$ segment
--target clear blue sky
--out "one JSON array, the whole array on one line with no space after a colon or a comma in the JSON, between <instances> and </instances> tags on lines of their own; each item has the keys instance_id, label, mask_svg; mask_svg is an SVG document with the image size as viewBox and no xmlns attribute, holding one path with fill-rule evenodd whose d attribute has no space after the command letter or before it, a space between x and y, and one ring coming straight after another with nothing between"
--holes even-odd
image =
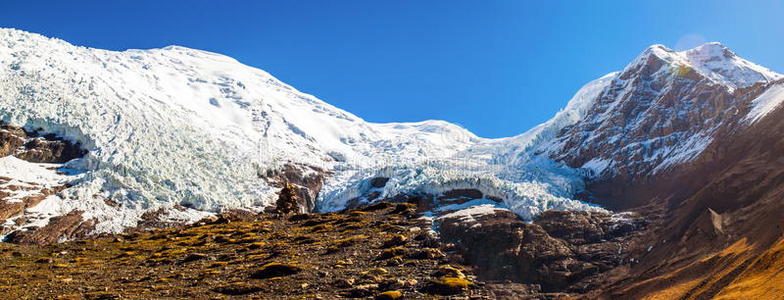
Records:
<instances>
[{"instance_id":1,"label":"clear blue sky","mask_svg":"<svg viewBox=\"0 0 784 300\"><path fill-rule=\"evenodd\" d=\"M693 47L700 41L720 41L744 57L779 72L784 72L784 1L364 1L45 1L28 0L0 2L0 26L17 28L63 39L75 44L106 49L155 48L174 44L227 54L247 64L261 68L299 89L373 122L441 119L460 124L481 136L498 137L518 134L547 119L560 109L584 83L624 66L649 44L662 44L677 48Z\"/></svg>"}]
</instances>

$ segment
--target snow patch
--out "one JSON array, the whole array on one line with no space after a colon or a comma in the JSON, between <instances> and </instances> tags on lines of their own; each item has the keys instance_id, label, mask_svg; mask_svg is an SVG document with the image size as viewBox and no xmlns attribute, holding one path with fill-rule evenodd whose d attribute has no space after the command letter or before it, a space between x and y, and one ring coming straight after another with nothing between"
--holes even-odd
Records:
<instances>
[{"instance_id":1,"label":"snow patch","mask_svg":"<svg viewBox=\"0 0 784 300\"><path fill-rule=\"evenodd\" d=\"M784 99L784 84L777 84L768 88L768 89L755 99L751 101L752 108L746 117L746 119L753 123L761 119L771 112L778 108Z\"/></svg>"},{"instance_id":2,"label":"snow patch","mask_svg":"<svg viewBox=\"0 0 784 300\"><path fill-rule=\"evenodd\" d=\"M494 214L500 211L509 211L508 209L498 205L497 203L487 203L493 201L485 200L473 200L460 205L453 205L450 207L444 207L439 209L442 211L457 209L456 211L442 215L436 218L437 223L446 219L456 219L461 223L467 225L471 228L481 227L481 223L475 218Z\"/></svg>"}]
</instances>

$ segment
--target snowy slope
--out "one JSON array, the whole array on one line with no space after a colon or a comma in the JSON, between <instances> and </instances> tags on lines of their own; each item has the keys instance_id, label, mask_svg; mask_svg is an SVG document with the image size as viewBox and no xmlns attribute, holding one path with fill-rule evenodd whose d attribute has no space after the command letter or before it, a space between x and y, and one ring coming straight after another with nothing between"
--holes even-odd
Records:
<instances>
[{"instance_id":1,"label":"snowy slope","mask_svg":"<svg viewBox=\"0 0 784 300\"><path fill-rule=\"evenodd\" d=\"M755 122L761 119L771 112L779 107L784 100L784 83L779 83L772 86L752 101L752 108L746 118L748 120Z\"/></svg>"},{"instance_id":2,"label":"snowy slope","mask_svg":"<svg viewBox=\"0 0 784 300\"><path fill-rule=\"evenodd\" d=\"M649 47L647 51L631 64L639 64L649 54L655 55L665 60L674 65L692 68L704 76L717 83L728 87L731 91L738 88L744 88L758 82L769 82L784 78L783 76L761 66L755 64L739 57L733 52L721 44L716 42L711 42L689 50L677 52L670 49L662 45L656 45Z\"/></svg>"},{"instance_id":3,"label":"snowy slope","mask_svg":"<svg viewBox=\"0 0 784 300\"><path fill-rule=\"evenodd\" d=\"M503 199L503 205L527 220L547 209L601 209L573 199L583 189L586 171L569 167L548 157L562 159L567 145L563 132L606 117L597 107L614 106L619 97L609 99L612 86L631 82L625 77L637 62L621 72L611 73L584 86L555 118L519 136L501 139L483 139L458 126L442 121L380 124L371 123L291 87L263 71L218 54L176 46L147 50L110 51L74 46L63 41L12 29L0 29L0 120L18 126L42 129L81 143L89 152L86 157L69 162L66 166L85 172L70 183L74 185L46 202L63 213L74 209L85 210L84 217L96 220L96 232L117 231L134 226L144 212L164 208L172 219L193 221L209 213L237 207L260 208L274 203L278 191L259 175L287 164L315 166L328 172L317 203L319 210L341 210L348 202L372 188L367 183L374 177L390 177L389 183L378 191L385 197L418 192L436 194L453 189L476 188L493 197ZM741 59L711 44L685 52L675 52L652 46L639 60L654 54L674 64L683 64L730 90L745 87L754 82L777 79L781 76ZM608 167L607 162L594 161L583 166L589 168ZM118 207L107 204L107 200L122 204ZM718 52L725 59L715 60Z\"/></svg>"}]
</instances>

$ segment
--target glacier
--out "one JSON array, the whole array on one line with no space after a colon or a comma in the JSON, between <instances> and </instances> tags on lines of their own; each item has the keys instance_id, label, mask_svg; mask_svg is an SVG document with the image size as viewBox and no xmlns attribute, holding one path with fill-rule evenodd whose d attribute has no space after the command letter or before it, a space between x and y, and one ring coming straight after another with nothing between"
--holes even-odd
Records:
<instances>
[{"instance_id":1,"label":"glacier","mask_svg":"<svg viewBox=\"0 0 784 300\"><path fill-rule=\"evenodd\" d=\"M527 220L548 209L604 210L597 206L574 199L584 189L585 179L608 165L598 160L582 168L571 168L546 156L560 146L555 138L560 130L583 119L597 97L620 73L611 73L583 86L560 112L550 120L518 136L498 139L481 138L455 124L434 120L412 123L372 123L287 85L266 72L223 55L177 46L146 50L109 51L71 45L64 41L14 29L0 29L0 120L11 125L43 130L82 144L89 152L85 157L68 162L64 167L83 171L70 183L72 187L44 201L62 214L78 209L97 223L95 232L117 232L135 226L142 214L152 210L167 209L170 218L188 222L231 208L261 209L274 204L278 190L258 175L291 164L314 166L329 172L316 203L320 211L342 210L349 200L369 191L368 180L378 177L390 177L389 183L378 191L384 196L418 192L437 194L453 189L476 188L486 195L503 199L503 205ZM716 74L730 74L695 55L675 57L683 61L693 60ZM732 82L735 87L759 79L742 72L743 82ZM122 204L118 207L107 205L106 200Z\"/></svg>"}]
</instances>

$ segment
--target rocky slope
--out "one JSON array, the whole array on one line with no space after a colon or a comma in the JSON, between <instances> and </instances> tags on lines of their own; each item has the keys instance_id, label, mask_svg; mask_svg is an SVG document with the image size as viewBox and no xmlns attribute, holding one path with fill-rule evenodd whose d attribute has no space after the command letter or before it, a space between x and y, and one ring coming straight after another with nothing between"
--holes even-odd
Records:
<instances>
[{"instance_id":1,"label":"rocky slope","mask_svg":"<svg viewBox=\"0 0 784 300\"><path fill-rule=\"evenodd\" d=\"M120 235L106 235L86 240L73 241L42 247L0 243L0 266L7 271L0 275L0 292L4 297L23 298L71 297L92 299L135 298L190 298L251 297L269 299L309 298L322 299L347 298L408 299L454 297L470 297L474 299L552 299L566 296L576 291L565 289L571 284L586 289L599 272L623 262L614 256L624 238L630 238L641 224L639 218L631 218L624 222L612 221L607 215L582 212L549 212L533 223L523 223L509 211L498 211L493 225L477 227L449 216L438 220L443 231L441 237L431 230L432 221L420 215L415 204L379 202L372 205L333 213L303 214L258 213L236 210L207 218L193 225L171 229L140 230ZM524 248L520 253L506 253L511 261L491 269L476 261L511 244ZM534 276L523 281L541 283L514 283L503 280L507 272L521 276ZM492 247L465 248L465 244L453 243L455 238L472 240ZM518 239L506 241L504 229L519 230ZM278 203L286 203L294 193L283 193Z\"/></svg>"},{"instance_id":2,"label":"rocky slope","mask_svg":"<svg viewBox=\"0 0 784 300\"><path fill-rule=\"evenodd\" d=\"M70 242L44 247L29 247L0 243L0 266L7 271L0 275L0 293L7 298L51 298L55 297L97 299L131 298L135 299L252 297L267 299L288 299L293 298L326 299L342 298L413 299L428 297L468 297L484 299L554 298L560 294L542 293L538 286L531 285L486 283L476 279L470 266L462 265L460 255L454 251L454 245L442 243L429 229L430 224L416 214L414 205L402 203L392 204L382 202L356 210L323 214L257 214L246 211L235 211L204 220L192 226L166 230L145 231L118 235L107 235L97 239Z\"/></svg>"},{"instance_id":3,"label":"rocky slope","mask_svg":"<svg viewBox=\"0 0 784 300\"><path fill-rule=\"evenodd\" d=\"M781 244L784 239L784 204L782 200L781 161L779 157L784 139L781 120L784 112L780 107L769 112L766 118L745 120L747 126L722 130L701 155L691 162L667 173L651 178L647 183L628 186L613 202L631 198L646 199L649 205L662 207L665 223L649 233L648 252L640 258L640 264L632 267L623 279L612 284L613 288L604 292L604 298L674 298L705 299L709 298L732 299L754 297L769 299L780 298L784 293L781 287L784 281ZM768 88L769 92L783 83L779 82Z\"/></svg>"}]
</instances>

